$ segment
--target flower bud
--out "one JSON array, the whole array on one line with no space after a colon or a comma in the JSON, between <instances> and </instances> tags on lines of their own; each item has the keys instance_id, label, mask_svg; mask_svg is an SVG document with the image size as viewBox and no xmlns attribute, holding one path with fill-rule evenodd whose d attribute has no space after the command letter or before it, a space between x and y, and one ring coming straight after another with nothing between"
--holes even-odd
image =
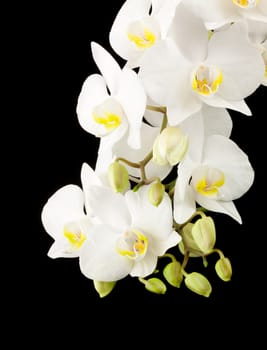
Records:
<instances>
[{"instance_id":1,"label":"flower bud","mask_svg":"<svg viewBox=\"0 0 267 350\"><path fill-rule=\"evenodd\" d=\"M212 289L212 288L207 278L201 274L196 272L195 272L188 274L185 279L185 284L187 287L188 288L195 293L196 293L205 297L209 297L211 293Z\"/></svg>"},{"instance_id":2,"label":"flower bud","mask_svg":"<svg viewBox=\"0 0 267 350\"><path fill-rule=\"evenodd\" d=\"M94 286L100 297L102 298L106 296L112 291L115 286L116 282L107 282L97 281L93 280Z\"/></svg>"},{"instance_id":3,"label":"flower bud","mask_svg":"<svg viewBox=\"0 0 267 350\"><path fill-rule=\"evenodd\" d=\"M156 181L150 185L150 187L148 191L148 198L150 203L155 206L158 206L161 202L163 198L165 191L165 187L160 181Z\"/></svg>"},{"instance_id":4,"label":"flower bud","mask_svg":"<svg viewBox=\"0 0 267 350\"><path fill-rule=\"evenodd\" d=\"M110 185L115 192L124 192L127 188L129 184L129 177L127 169L123 165L116 161L112 163L111 163L108 169L108 178Z\"/></svg>"},{"instance_id":5,"label":"flower bud","mask_svg":"<svg viewBox=\"0 0 267 350\"><path fill-rule=\"evenodd\" d=\"M203 253L208 253L213 249L216 239L216 234L215 225L213 219L210 217L203 217L195 222L193 225L192 230L192 236L195 242L200 249Z\"/></svg>"},{"instance_id":6,"label":"flower bud","mask_svg":"<svg viewBox=\"0 0 267 350\"><path fill-rule=\"evenodd\" d=\"M165 294L167 289L166 286L160 279L156 278L151 278L147 280L146 280L145 284L145 288L149 291L158 294Z\"/></svg>"},{"instance_id":7,"label":"flower bud","mask_svg":"<svg viewBox=\"0 0 267 350\"><path fill-rule=\"evenodd\" d=\"M183 275L182 273L181 266L180 262L176 261L170 262L172 263L167 264L163 270L163 274L168 283L175 287L179 288L183 279Z\"/></svg>"},{"instance_id":8,"label":"flower bud","mask_svg":"<svg viewBox=\"0 0 267 350\"><path fill-rule=\"evenodd\" d=\"M173 166L179 163L183 158L188 148L188 139L179 128L175 127L166 127L161 133L155 140L153 146L153 161L160 165L169 165Z\"/></svg>"},{"instance_id":9,"label":"flower bud","mask_svg":"<svg viewBox=\"0 0 267 350\"><path fill-rule=\"evenodd\" d=\"M215 267L216 272L219 277L224 281L230 281L232 276L232 270L231 263L229 259L224 257L225 258L221 258L216 262Z\"/></svg>"},{"instance_id":10,"label":"flower bud","mask_svg":"<svg viewBox=\"0 0 267 350\"><path fill-rule=\"evenodd\" d=\"M179 244L179 248L182 254L184 255L185 253L185 248L187 252L188 250L189 252L189 256L192 257L198 257L203 255L203 253L199 248L192 236L192 229L194 224L190 223L187 223L183 228L181 233L182 237L182 239Z\"/></svg>"}]
</instances>

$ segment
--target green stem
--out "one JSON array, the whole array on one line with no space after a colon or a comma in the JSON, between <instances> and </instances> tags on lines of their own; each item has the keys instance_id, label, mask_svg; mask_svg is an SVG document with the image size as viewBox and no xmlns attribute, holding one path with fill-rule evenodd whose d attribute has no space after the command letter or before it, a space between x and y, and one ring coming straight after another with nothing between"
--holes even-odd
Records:
<instances>
[{"instance_id":1,"label":"green stem","mask_svg":"<svg viewBox=\"0 0 267 350\"><path fill-rule=\"evenodd\" d=\"M208 254L217 253L222 260L224 257L224 256L223 252L219 249L216 248L212 249L212 251Z\"/></svg>"},{"instance_id":2,"label":"green stem","mask_svg":"<svg viewBox=\"0 0 267 350\"><path fill-rule=\"evenodd\" d=\"M153 157L153 151L151 150L145 157L144 159L138 162L132 162L127 159L120 157L116 158L116 161L120 161L123 162L129 166L133 168L138 168L140 169L141 177L141 182L145 184L153 182L154 180L147 179L146 175L145 170L146 165L150 162ZM159 107L147 106L147 110L148 109L154 108L152 109L155 110L162 112L164 114L161 127L160 132L166 128L168 122L166 112L166 108L164 107ZM132 180L136 182L138 181Z\"/></svg>"},{"instance_id":3,"label":"green stem","mask_svg":"<svg viewBox=\"0 0 267 350\"><path fill-rule=\"evenodd\" d=\"M166 114L166 107L160 107L149 105L147 105L146 108L148 110L159 112Z\"/></svg>"},{"instance_id":4,"label":"green stem","mask_svg":"<svg viewBox=\"0 0 267 350\"><path fill-rule=\"evenodd\" d=\"M146 285L147 281L143 278L139 277L138 280L145 285Z\"/></svg>"},{"instance_id":5,"label":"green stem","mask_svg":"<svg viewBox=\"0 0 267 350\"><path fill-rule=\"evenodd\" d=\"M184 276L185 276L185 277L189 274L184 270L189 260L189 252L187 251L184 256L184 258L181 266L181 270Z\"/></svg>"},{"instance_id":6,"label":"green stem","mask_svg":"<svg viewBox=\"0 0 267 350\"><path fill-rule=\"evenodd\" d=\"M166 257L171 258L172 262L176 262L177 261L174 255L169 253L166 253L159 258L163 258Z\"/></svg>"},{"instance_id":7,"label":"green stem","mask_svg":"<svg viewBox=\"0 0 267 350\"><path fill-rule=\"evenodd\" d=\"M114 160L119 162L120 161L125 163L131 167L136 168L140 168L140 164L138 163L132 162L124 158L120 157L119 157Z\"/></svg>"}]
</instances>

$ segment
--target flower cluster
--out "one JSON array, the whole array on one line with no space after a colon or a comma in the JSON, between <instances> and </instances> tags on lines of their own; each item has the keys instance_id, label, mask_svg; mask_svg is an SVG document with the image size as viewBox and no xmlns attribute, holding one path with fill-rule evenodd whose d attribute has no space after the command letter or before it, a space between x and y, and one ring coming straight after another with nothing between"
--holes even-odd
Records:
<instances>
[{"instance_id":1,"label":"flower cluster","mask_svg":"<svg viewBox=\"0 0 267 350\"><path fill-rule=\"evenodd\" d=\"M231 138L232 123L229 109L251 116L251 110L244 100L262 84L267 86L267 0L126 0L118 13L109 33L111 47L125 62L124 67L120 66L109 52L97 43L91 42L92 55L99 72L91 75L84 82L77 103L77 117L82 128L99 139L98 155L95 170L85 163L81 167L81 186L70 184L61 188L45 203L42 213L42 223L47 233L55 239L47 255L52 258L67 257L78 257L81 271L93 284L101 298L111 292L118 281L128 276L135 277L152 293L165 294L168 285L178 288L183 284L193 292L208 297L212 289L209 281L202 273L185 271L189 259L199 257L207 265L207 256L214 253L219 255L214 269L221 280L227 281L231 280L232 270L230 261L216 246L216 227L210 213L215 212L228 215L241 224L242 220L234 202L248 191L254 181L254 172L247 156ZM160 275L158 265L160 258L167 262Z\"/></svg>"}]
</instances>

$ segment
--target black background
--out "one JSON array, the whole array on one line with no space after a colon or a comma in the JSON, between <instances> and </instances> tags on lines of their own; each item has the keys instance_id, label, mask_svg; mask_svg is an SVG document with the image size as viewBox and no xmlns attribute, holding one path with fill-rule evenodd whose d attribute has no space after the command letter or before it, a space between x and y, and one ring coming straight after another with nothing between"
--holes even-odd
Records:
<instances>
[{"instance_id":1,"label":"black background","mask_svg":"<svg viewBox=\"0 0 267 350\"><path fill-rule=\"evenodd\" d=\"M38 112L29 108L31 145L28 154L30 159L29 176L31 180L30 200L33 205L30 213L31 221L30 227L34 245L31 255L32 280L35 284L28 294L32 297L30 303L35 310L38 324L42 321L49 320L47 327L40 326L42 339L56 335L59 326L66 330L57 335L59 339L71 339L92 334L99 328L103 335L113 326L115 340L120 337L121 329L127 330L130 341L138 341L139 336L144 333L165 340L168 334L178 343L183 337L183 329L194 333L202 329L202 337L209 338L211 330L219 342L234 335L237 339L254 325L258 326L258 316L266 305L263 296L265 292L263 284L266 279L264 269L265 264L263 239L266 234L264 219L265 183L264 169L266 157L266 138L263 124L266 116L263 106L266 101L266 87L261 87L246 100L253 113L251 118L230 110L234 123L231 137L248 155L256 174L253 186L243 197L235 202L243 220L242 226L223 214L214 214L217 230L217 246L231 259L233 270L232 282L222 282L214 272L215 257L211 256L208 268L204 270L200 260L189 262L188 271L196 270L205 273L213 287L212 295L207 299L191 292L184 285L179 289L169 287L166 295L156 295L148 292L136 279L127 278L119 282L111 294L105 298L100 299L91 282L80 273L78 259L59 259L53 260L47 257L47 253L53 241L43 228L40 219L41 210L48 198L59 188L70 183L80 185L80 171L82 163L87 162L94 168L98 144L98 140L84 131L79 125L75 110L78 96L83 82L89 74L99 73L90 53L90 42L95 41L101 44L117 58L108 41L108 34L116 14L124 1L111 1L106 3L98 2L77 6L71 3L60 8L49 7L39 8L34 19L33 31L38 28L34 41L34 48L37 58L33 71L36 81L32 86L32 94L37 96ZM255 340L260 335L259 331L254 331Z\"/></svg>"}]
</instances>

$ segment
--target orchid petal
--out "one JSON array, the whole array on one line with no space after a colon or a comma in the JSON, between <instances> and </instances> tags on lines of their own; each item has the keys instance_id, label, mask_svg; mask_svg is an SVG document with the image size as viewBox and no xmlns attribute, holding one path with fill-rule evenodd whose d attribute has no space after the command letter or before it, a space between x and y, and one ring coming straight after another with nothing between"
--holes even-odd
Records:
<instances>
[{"instance_id":1,"label":"orchid petal","mask_svg":"<svg viewBox=\"0 0 267 350\"><path fill-rule=\"evenodd\" d=\"M63 231L64 225L68 222L75 221L79 219L85 215L83 210L84 202L84 195L80 187L73 185L68 185L63 187L58 190L49 198L47 202L44 206L41 215L42 223L46 231L50 235L55 239L63 235Z\"/></svg>"},{"instance_id":2,"label":"orchid petal","mask_svg":"<svg viewBox=\"0 0 267 350\"><path fill-rule=\"evenodd\" d=\"M98 67L102 75L111 94L112 95L117 93L119 86L119 78L121 74L121 69L119 65L116 61L103 47L98 44L92 41L91 45L92 53L94 60Z\"/></svg>"},{"instance_id":3,"label":"orchid petal","mask_svg":"<svg viewBox=\"0 0 267 350\"><path fill-rule=\"evenodd\" d=\"M133 263L133 261L119 254L116 250L116 242L118 238L118 233L104 225L97 225L94 230L92 239L89 241L84 243L80 253L80 264L81 272L89 279L100 281L117 281L127 276L131 270Z\"/></svg>"},{"instance_id":4,"label":"orchid petal","mask_svg":"<svg viewBox=\"0 0 267 350\"><path fill-rule=\"evenodd\" d=\"M157 239L162 240L166 239L172 230L172 211L170 198L165 194L161 203L156 207L151 204L148 199L148 186L143 186L136 192L128 191L125 196L128 208L132 218L132 226L144 231L144 233Z\"/></svg>"}]
</instances>

